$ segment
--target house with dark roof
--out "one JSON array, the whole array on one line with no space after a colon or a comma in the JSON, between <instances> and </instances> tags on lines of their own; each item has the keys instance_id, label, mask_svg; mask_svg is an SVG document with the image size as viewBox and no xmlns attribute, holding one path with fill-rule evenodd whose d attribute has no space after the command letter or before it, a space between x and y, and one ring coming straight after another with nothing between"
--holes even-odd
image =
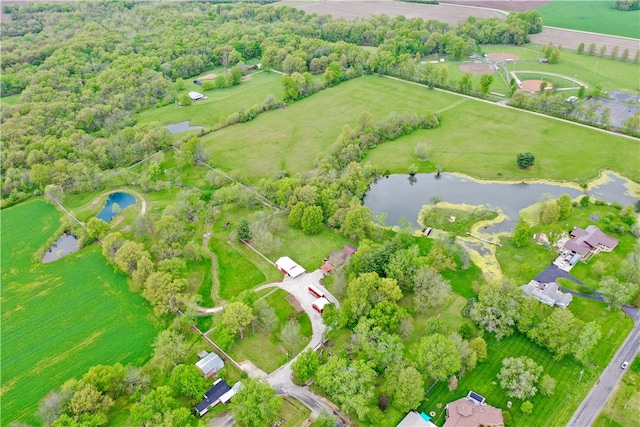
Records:
<instances>
[{"instance_id":1,"label":"house with dark roof","mask_svg":"<svg viewBox=\"0 0 640 427\"><path fill-rule=\"evenodd\" d=\"M585 229L576 227L569 233L571 237L564 245L564 249L571 251L574 255L579 255L584 262L601 251L609 252L613 251L618 244L619 240L609 236L601 231L596 225L590 225Z\"/></svg>"},{"instance_id":2,"label":"house with dark roof","mask_svg":"<svg viewBox=\"0 0 640 427\"><path fill-rule=\"evenodd\" d=\"M446 421L443 427L504 427L504 421L501 409L496 408L486 404L484 397L472 391L470 391L466 397L453 401L446 405Z\"/></svg>"},{"instance_id":3,"label":"house with dark roof","mask_svg":"<svg viewBox=\"0 0 640 427\"><path fill-rule=\"evenodd\" d=\"M223 379L219 379L214 382L213 388L212 386L204 395L204 400L199 403L195 408L195 412L202 416L208 412L210 408L214 407L221 402L220 398L232 389Z\"/></svg>"},{"instance_id":4,"label":"house with dark roof","mask_svg":"<svg viewBox=\"0 0 640 427\"><path fill-rule=\"evenodd\" d=\"M573 294L562 292L559 290L559 286L556 282L542 283L532 279L528 284L520 286L524 293L535 298L539 301L550 306L557 306L565 308L572 302Z\"/></svg>"},{"instance_id":5,"label":"house with dark roof","mask_svg":"<svg viewBox=\"0 0 640 427\"><path fill-rule=\"evenodd\" d=\"M217 354L212 352L207 354L203 357L194 365L201 370L203 374L206 378L210 378L218 373L224 366L224 361Z\"/></svg>"}]
</instances>

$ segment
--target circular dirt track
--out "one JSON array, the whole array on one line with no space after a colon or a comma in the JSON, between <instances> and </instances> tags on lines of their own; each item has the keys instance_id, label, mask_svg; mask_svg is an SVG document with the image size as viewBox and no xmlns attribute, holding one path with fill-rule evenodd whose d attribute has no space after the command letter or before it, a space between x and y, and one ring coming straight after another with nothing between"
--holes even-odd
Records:
<instances>
[{"instance_id":1,"label":"circular dirt track","mask_svg":"<svg viewBox=\"0 0 640 427\"><path fill-rule=\"evenodd\" d=\"M509 59L516 61L520 59L519 56L513 54L503 53L490 53L487 55L488 59L494 62L503 62Z\"/></svg>"},{"instance_id":2,"label":"circular dirt track","mask_svg":"<svg viewBox=\"0 0 640 427\"><path fill-rule=\"evenodd\" d=\"M541 85L543 81L544 80L526 80L521 82L521 89L525 90L529 92L540 92L541 90ZM553 87L552 83L546 82L547 84L545 90L551 90Z\"/></svg>"},{"instance_id":3,"label":"circular dirt track","mask_svg":"<svg viewBox=\"0 0 640 427\"><path fill-rule=\"evenodd\" d=\"M486 63L464 63L459 65L459 70L463 72L470 72L475 75L490 74L497 72L490 64Z\"/></svg>"}]
</instances>

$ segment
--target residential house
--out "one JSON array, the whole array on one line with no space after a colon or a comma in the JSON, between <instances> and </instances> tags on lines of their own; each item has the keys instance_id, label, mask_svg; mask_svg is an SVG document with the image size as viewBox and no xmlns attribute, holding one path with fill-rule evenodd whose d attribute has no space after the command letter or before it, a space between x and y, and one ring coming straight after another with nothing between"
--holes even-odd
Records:
<instances>
[{"instance_id":1,"label":"residential house","mask_svg":"<svg viewBox=\"0 0 640 427\"><path fill-rule=\"evenodd\" d=\"M419 413L415 411L410 411L405 417L396 427L438 427L429 420L432 418L424 413Z\"/></svg>"},{"instance_id":2,"label":"residential house","mask_svg":"<svg viewBox=\"0 0 640 427\"><path fill-rule=\"evenodd\" d=\"M214 382L213 388L212 386L204 395L204 400L198 404L195 408L195 412L200 416L204 415L208 412L210 408L214 407L221 402L220 398L232 389L223 379L219 379Z\"/></svg>"},{"instance_id":3,"label":"residential house","mask_svg":"<svg viewBox=\"0 0 640 427\"><path fill-rule=\"evenodd\" d=\"M569 293L564 293L559 290L559 286L556 282L542 283L532 279L528 284L520 286L521 288L526 294L535 298L541 302L550 306L557 306L565 308L572 302L573 295Z\"/></svg>"},{"instance_id":4,"label":"residential house","mask_svg":"<svg viewBox=\"0 0 640 427\"><path fill-rule=\"evenodd\" d=\"M574 254L579 255L584 262L601 251L609 252L613 251L620 241L603 233L596 225L590 225L585 229L576 227L569 233L571 237L564 245L564 249L570 251Z\"/></svg>"},{"instance_id":5,"label":"residential house","mask_svg":"<svg viewBox=\"0 0 640 427\"><path fill-rule=\"evenodd\" d=\"M504 427L504 421L501 409L496 408L486 404L484 398L471 390L466 397L453 401L446 405L446 421L443 427Z\"/></svg>"},{"instance_id":6,"label":"residential house","mask_svg":"<svg viewBox=\"0 0 640 427\"><path fill-rule=\"evenodd\" d=\"M206 378L210 378L218 373L224 366L224 362L217 354L212 352L206 355L199 360L195 365L201 370L203 374Z\"/></svg>"}]
</instances>

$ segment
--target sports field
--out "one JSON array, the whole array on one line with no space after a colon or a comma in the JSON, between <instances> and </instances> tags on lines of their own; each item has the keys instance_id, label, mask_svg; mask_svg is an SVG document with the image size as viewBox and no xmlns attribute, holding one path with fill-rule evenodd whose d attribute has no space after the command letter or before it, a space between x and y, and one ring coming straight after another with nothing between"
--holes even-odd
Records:
<instances>
[{"instance_id":1,"label":"sports field","mask_svg":"<svg viewBox=\"0 0 640 427\"><path fill-rule=\"evenodd\" d=\"M52 206L41 200L32 200L2 211L1 217L2 233L2 338L2 425L9 425L14 419L34 425L38 423L34 415L41 398L70 378L79 377L94 365L119 363L142 365L151 355L151 344L156 332L150 307L141 296L129 291L125 277L106 264L98 246L91 246L53 263L42 264L32 256L59 227L60 213Z\"/></svg>"},{"instance_id":2,"label":"sports field","mask_svg":"<svg viewBox=\"0 0 640 427\"><path fill-rule=\"evenodd\" d=\"M640 38L640 11L621 11L613 8L613 0L556 0L536 8L542 17L544 25L620 36L636 38Z\"/></svg>"}]
</instances>

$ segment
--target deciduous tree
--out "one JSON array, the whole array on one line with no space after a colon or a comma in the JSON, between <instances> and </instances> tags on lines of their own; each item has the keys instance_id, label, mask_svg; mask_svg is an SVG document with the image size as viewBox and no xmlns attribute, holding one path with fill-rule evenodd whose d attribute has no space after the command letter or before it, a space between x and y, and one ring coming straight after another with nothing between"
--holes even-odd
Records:
<instances>
[{"instance_id":1,"label":"deciduous tree","mask_svg":"<svg viewBox=\"0 0 640 427\"><path fill-rule=\"evenodd\" d=\"M209 385L202 373L195 365L191 364L186 365L180 364L173 369L170 382L178 394L188 396L195 400L199 400L209 387Z\"/></svg>"},{"instance_id":2,"label":"deciduous tree","mask_svg":"<svg viewBox=\"0 0 640 427\"><path fill-rule=\"evenodd\" d=\"M250 307L241 302L232 302L225 307L221 321L221 325L226 328L234 334L239 334L241 339L243 339L245 330L255 318L255 317Z\"/></svg>"},{"instance_id":3,"label":"deciduous tree","mask_svg":"<svg viewBox=\"0 0 640 427\"><path fill-rule=\"evenodd\" d=\"M419 312L424 313L429 309L437 306L443 302L449 295L451 291L451 286L449 282L437 272L428 266L423 266L417 272L414 282L414 290L413 305Z\"/></svg>"},{"instance_id":4,"label":"deciduous tree","mask_svg":"<svg viewBox=\"0 0 640 427\"><path fill-rule=\"evenodd\" d=\"M245 427L272 425L277 419L282 403L281 398L277 396L275 391L268 383L250 378L246 378L241 382L244 386L234 397L230 404L230 409L234 416L236 422Z\"/></svg>"},{"instance_id":5,"label":"deciduous tree","mask_svg":"<svg viewBox=\"0 0 640 427\"><path fill-rule=\"evenodd\" d=\"M471 319L489 332L495 333L498 340L512 334L519 315L518 309L519 305L520 291L512 282L505 280L501 282L487 284L481 287L477 302L473 306L470 311Z\"/></svg>"},{"instance_id":6,"label":"deciduous tree","mask_svg":"<svg viewBox=\"0 0 640 427\"><path fill-rule=\"evenodd\" d=\"M442 381L460 369L461 365L461 360L456 348L454 342L443 335L436 333L422 338L414 349L413 356L416 366L426 377L436 381Z\"/></svg>"},{"instance_id":7,"label":"deciduous tree","mask_svg":"<svg viewBox=\"0 0 640 427\"><path fill-rule=\"evenodd\" d=\"M505 358L502 362L503 367L498 374L498 378L500 382L501 387L506 390L508 396L520 399L526 399L535 396L538 390L536 385L543 368L535 363L532 359L523 356L518 358Z\"/></svg>"},{"instance_id":8,"label":"deciduous tree","mask_svg":"<svg viewBox=\"0 0 640 427\"><path fill-rule=\"evenodd\" d=\"M104 238L110 229L110 225L101 219L96 217L93 217L87 222L88 236L93 239L100 239Z\"/></svg>"},{"instance_id":9,"label":"deciduous tree","mask_svg":"<svg viewBox=\"0 0 640 427\"><path fill-rule=\"evenodd\" d=\"M316 352L312 349L308 349L298 355L291 365L291 368L295 376L298 381L304 383L311 379L316 374L317 370L320 365L320 361Z\"/></svg>"},{"instance_id":10,"label":"deciduous tree","mask_svg":"<svg viewBox=\"0 0 640 427\"><path fill-rule=\"evenodd\" d=\"M621 307L621 305L627 303L636 293L638 289L638 284L631 282L622 282L615 278L608 276L601 280L598 290L604 297L608 303L610 308L612 307L617 309Z\"/></svg>"},{"instance_id":11,"label":"deciduous tree","mask_svg":"<svg viewBox=\"0 0 640 427\"><path fill-rule=\"evenodd\" d=\"M416 409L420 404L424 396L424 384L420 373L414 367L411 366L401 369L393 388L393 404L403 413Z\"/></svg>"}]
</instances>

